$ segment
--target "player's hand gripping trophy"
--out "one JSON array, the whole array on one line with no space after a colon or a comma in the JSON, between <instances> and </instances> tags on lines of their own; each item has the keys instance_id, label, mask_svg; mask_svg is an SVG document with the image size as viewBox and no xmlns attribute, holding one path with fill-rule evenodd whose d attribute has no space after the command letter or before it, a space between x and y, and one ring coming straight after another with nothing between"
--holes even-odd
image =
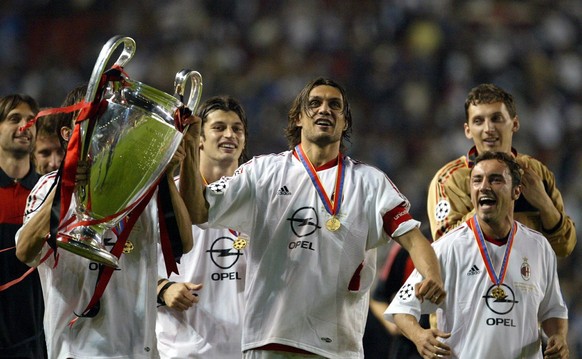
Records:
<instances>
[{"instance_id":1,"label":"player's hand gripping trophy","mask_svg":"<svg viewBox=\"0 0 582 359\"><path fill-rule=\"evenodd\" d=\"M197 71L183 70L176 75L174 87L181 100L190 79L190 93L185 108L183 103L174 96L128 78L123 68L135 53L135 41L128 37L115 36L105 44L94 67L85 98L87 104L91 105L83 121L83 110L77 119L79 130L78 162L87 167L86 183L77 183L73 191L76 204L75 209L77 221L72 224L64 223L62 214L56 242L57 246L102 264L113 267L118 267L118 258L103 246L103 233L117 225L130 211L136 207L157 184L181 142L184 130L180 120L184 110L195 111L200 99L202 87L202 77ZM124 46L121 54L111 69L105 72L106 64L119 45Z\"/></svg>"}]
</instances>

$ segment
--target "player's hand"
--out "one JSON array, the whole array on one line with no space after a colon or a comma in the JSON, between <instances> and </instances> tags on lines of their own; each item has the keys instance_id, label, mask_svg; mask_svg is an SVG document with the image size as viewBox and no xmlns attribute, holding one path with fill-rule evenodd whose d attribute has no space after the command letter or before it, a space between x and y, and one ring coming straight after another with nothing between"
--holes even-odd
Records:
<instances>
[{"instance_id":1,"label":"player's hand","mask_svg":"<svg viewBox=\"0 0 582 359\"><path fill-rule=\"evenodd\" d=\"M424 359L443 358L451 355L450 347L438 339L441 338L449 338L451 334L443 332L437 329L424 329L412 339L416 346L418 352Z\"/></svg>"},{"instance_id":2,"label":"player's hand","mask_svg":"<svg viewBox=\"0 0 582 359\"><path fill-rule=\"evenodd\" d=\"M551 359L558 358L560 359L569 358L569 351L566 339L563 335L556 334L551 336L548 340L547 346L544 352L544 359Z\"/></svg>"},{"instance_id":3,"label":"player's hand","mask_svg":"<svg viewBox=\"0 0 582 359\"><path fill-rule=\"evenodd\" d=\"M186 282L178 282L169 286L163 294L164 301L168 307L179 311L183 311L188 309L192 306L199 301L198 296L194 291L198 291L202 288L202 284L197 284Z\"/></svg>"},{"instance_id":4,"label":"player's hand","mask_svg":"<svg viewBox=\"0 0 582 359\"><path fill-rule=\"evenodd\" d=\"M184 126L188 125L188 130L184 134L184 140L188 145L194 141L198 140L201 133L201 126L202 120L199 116L193 115L189 115L191 116L186 117L183 121Z\"/></svg>"},{"instance_id":5,"label":"player's hand","mask_svg":"<svg viewBox=\"0 0 582 359\"><path fill-rule=\"evenodd\" d=\"M529 167L528 162L520 158L518 161L523 171L521 183L521 193L531 205L538 209L543 209L551 201L545 189L542 178L531 168Z\"/></svg>"},{"instance_id":6,"label":"player's hand","mask_svg":"<svg viewBox=\"0 0 582 359\"><path fill-rule=\"evenodd\" d=\"M426 299L438 305L442 303L446 295L444 288L442 283L440 283L433 279L428 278L415 285L415 296L422 302Z\"/></svg>"}]
</instances>

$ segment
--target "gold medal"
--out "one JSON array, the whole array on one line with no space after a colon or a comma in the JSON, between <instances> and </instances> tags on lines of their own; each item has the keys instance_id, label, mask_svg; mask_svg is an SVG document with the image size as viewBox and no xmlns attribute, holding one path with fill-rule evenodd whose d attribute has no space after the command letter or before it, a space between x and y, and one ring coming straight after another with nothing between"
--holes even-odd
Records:
<instances>
[{"instance_id":1,"label":"gold medal","mask_svg":"<svg viewBox=\"0 0 582 359\"><path fill-rule=\"evenodd\" d=\"M234 242L233 244L233 248L237 250L241 250L245 248L248 244L248 236L244 235L245 234L240 234Z\"/></svg>"},{"instance_id":2,"label":"gold medal","mask_svg":"<svg viewBox=\"0 0 582 359\"><path fill-rule=\"evenodd\" d=\"M341 222L334 216L332 216L332 217L328 219L326 223L326 227L328 230L333 232L338 230L341 226Z\"/></svg>"},{"instance_id":3,"label":"gold medal","mask_svg":"<svg viewBox=\"0 0 582 359\"><path fill-rule=\"evenodd\" d=\"M233 248L237 250L241 250L245 248L247 246L247 242L246 240L241 238L237 238L234 242L233 244Z\"/></svg>"},{"instance_id":4,"label":"gold medal","mask_svg":"<svg viewBox=\"0 0 582 359\"><path fill-rule=\"evenodd\" d=\"M131 253L134 249L134 246L132 242L128 240L127 240L125 244L124 243L123 253L127 254Z\"/></svg>"},{"instance_id":5,"label":"gold medal","mask_svg":"<svg viewBox=\"0 0 582 359\"><path fill-rule=\"evenodd\" d=\"M505 299L506 295L503 289L499 286L497 286L497 287L493 289L491 293L493 297L497 300Z\"/></svg>"}]
</instances>

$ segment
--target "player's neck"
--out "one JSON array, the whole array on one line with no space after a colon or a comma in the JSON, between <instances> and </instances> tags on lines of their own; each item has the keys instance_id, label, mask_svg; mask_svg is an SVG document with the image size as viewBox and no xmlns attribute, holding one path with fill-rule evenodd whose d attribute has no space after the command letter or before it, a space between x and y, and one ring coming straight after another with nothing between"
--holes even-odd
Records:
<instances>
[{"instance_id":1,"label":"player's neck","mask_svg":"<svg viewBox=\"0 0 582 359\"><path fill-rule=\"evenodd\" d=\"M513 224L513 218L507 218L500 222L487 222L479 219L479 225L486 239L490 241L502 241L508 238L510 232Z\"/></svg>"},{"instance_id":2,"label":"player's neck","mask_svg":"<svg viewBox=\"0 0 582 359\"><path fill-rule=\"evenodd\" d=\"M238 162L222 163L217 163L205 161L203 161L201 157L200 169L202 176L209 184L225 176L232 176L234 172L238 166Z\"/></svg>"},{"instance_id":3,"label":"player's neck","mask_svg":"<svg viewBox=\"0 0 582 359\"><path fill-rule=\"evenodd\" d=\"M339 142L323 146L320 146L314 143L306 142L301 144L303 151L313 166L317 168L337 158L339 154Z\"/></svg>"},{"instance_id":4,"label":"player's neck","mask_svg":"<svg viewBox=\"0 0 582 359\"><path fill-rule=\"evenodd\" d=\"M5 151L0 151L0 168L5 172L8 177L15 179L20 179L26 176L30 169L31 164L29 156L25 156L21 158L14 157Z\"/></svg>"}]
</instances>

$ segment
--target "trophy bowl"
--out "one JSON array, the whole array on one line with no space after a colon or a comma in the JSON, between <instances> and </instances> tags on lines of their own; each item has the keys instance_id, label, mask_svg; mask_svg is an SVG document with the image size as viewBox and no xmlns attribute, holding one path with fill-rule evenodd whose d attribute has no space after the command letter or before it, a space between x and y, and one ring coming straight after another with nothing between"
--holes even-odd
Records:
<instances>
[{"instance_id":1,"label":"trophy bowl","mask_svg":"<svg viewBox=\"0 0 582 359\"><path fill-rule=\"evenodd\" d=\"M103 96L107 105L99 113L91 126L88 121L81 122L81 148L79 160L85 162L88 169L87 183L74 187L75 210L79 225L74 226L68 231L58 232L57 245L66 250L107 266L118 267L118 258L104 247L103 233L117 225L128 213L158 182L181 142L183 135L176 127L176 115L185 105L174 96L140 82L124 79L106 87ZM114 37L105 46L100 59L97 64L87 91L86 102L92 101L99 89L95 85L101 78L103 65L117 46L124 42L126 48L118 61L124 64L132 57L126 55L134 51L126 47L136 45L130 38ZM185 81L192 80L192 86L188 104L193 111L200 100L202 83L200 74L194 71L184 70L177 74L175 80L176 92L182 95Z\"/></svg>"}]
</instances>

